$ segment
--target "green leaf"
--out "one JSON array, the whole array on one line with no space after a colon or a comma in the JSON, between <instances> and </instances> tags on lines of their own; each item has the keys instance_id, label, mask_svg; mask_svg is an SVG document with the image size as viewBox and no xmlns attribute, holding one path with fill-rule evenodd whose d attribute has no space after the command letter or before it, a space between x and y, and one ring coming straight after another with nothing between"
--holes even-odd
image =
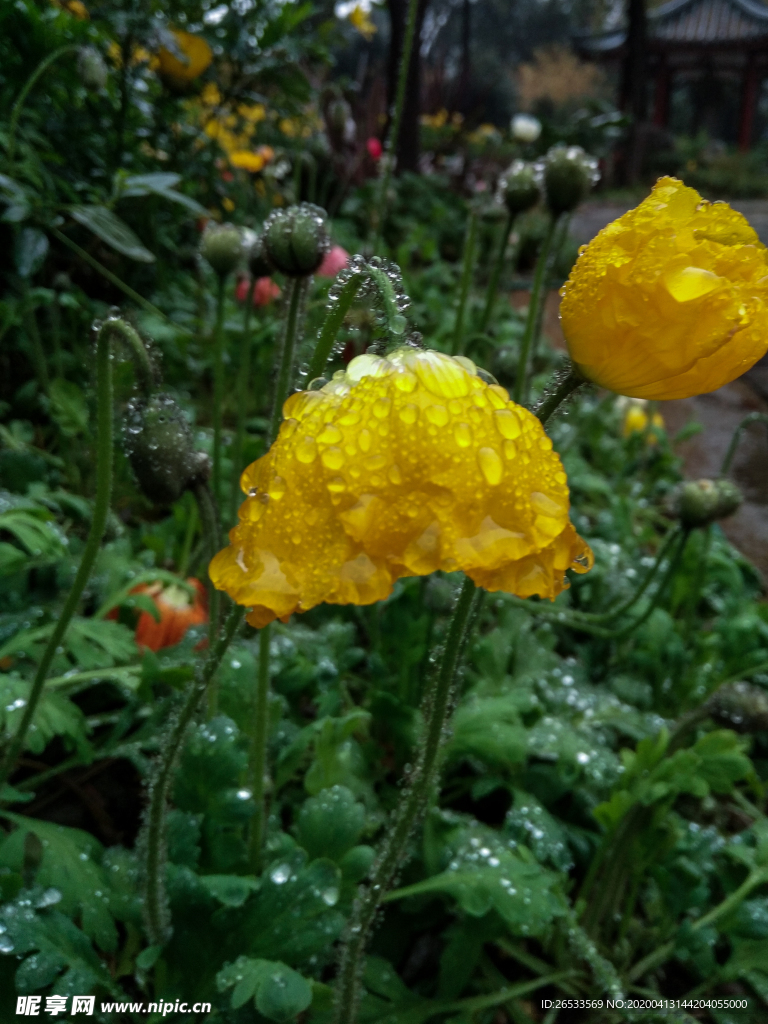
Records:
<instances>
[{"instance_id":1,"label":"green leaf","mask_svg":"<svg viewBox=\"0 0 768 1024\"><path fill-rule=\"evenodd\" d=\"M158 172L149 174L126 176L116 187L117 198L139 197L153 194L183 206L198 217L207 214L206 209L195 200L183 193L176 190L176 187L182 179L180 174L169 172Z\"/></svg>"},{"instance_id":2,"label":"green leaf","mask_svg":"<svg viewBox=\"0 0 768 1024\"><path fill-rule=\"evenodd\" d=\"M50 383L49 396L51 404L51 415L65 437L74 437L87 433L89 422L89 411L83 390L75 383L62 378L57 378Z\"/></svg>"},{"instance_id":3,"label":"green leaf","mask_svg":"<svg viewBox=\"0 0 768 1024\"><path fill-rule=\"evenodd\" d=\"M109 880L101 865L103 850L100 843L88 833L52 823L24 817L7 811L0 811L1 816L18 826L0 845L0 865L20 871L24 864L24 847L27 834L32 832L40 841L43 848L43 855L35 877L36 884L60 894L59 908L68 915L80 918L82 929L105 953L117 949L117 934L109 904Z\"/></svg>"},{"instance_id":4,"label":"green leaf","mask_svg":"<svg viewBox=\"0 0 768 1024\"><path fill-rule=\"evenodd\" d=\"M10 533L32 558L40 562L58 561L66 554L65 538L56 524L50 521L50 513L43 509L28 511L18 508L13 508L0 514L0 532Z\"/></svg>"},{"instance_id":5,"label":"green leaf","mask_svg":"<svg viewBox=\"0 0 768 1024\"><path fill-rule=\"evenodd\" d=\"M24 227L19 233L16 241L15 252L15 263L17 271L22 278L28 278L35 274L42 266L49 251L49 241L47 235L38 228Z\"/></svg>"},{"instance_id":6,"label":"green leaf","mask_svg":"<svg viewBox=\"0 0 768 1024\"><path fill-rule=\"evenodd\" d=\"M100 239L122 254L135 261L150 263L155 261L155 256L145 248L132 230L108 208L100 205L85 205L72 208L70 212L73 219L96 234Z\"/></svg>"},{"instance_id":7,"label":"green leaf","mask_svg":"<svg viewBox=\"0 0 768 1024\"><path fill-rule=\"evenodd\" d=\"M335 785L306 800L299 813L297 828L297 840L311 858L324 857L337 861L357 843L364 829L366 817L363 805L356 801L352 792L344 786Z\"/></svg>"},{"instance_id":8,"label":"green leaf","mask_svg":"<svg viewBox=\"0 0 768 1024\"><path fill-rule=\"evenodd\" d=\"M111 667L117 663L125 663L136 657L137 650L133 633L125 626L117 622L75 617L71 622L61 643L82 670ZM0 648L0 657L18 655L20 651L36 662L41 655L43 648L54 628L54 622L34 629L20 630Z\"/></svg>"},{"instance_id":9,"label":"green leaf","mask_svg":"<svg viewBox=\"0 0 768 1024\"><path fill-rule=\"evenodd\" d=\"M85 717L81 709L63 694L45 688L36 708L25 742L25 749L39 755L54 737L59 736L65 738L65 746L75 746L82 755L87 757L89 748L86 732ZM15 673L0 675L0 730L9 734L15 731L26 707L30 683Z\"/></svg>"},{"instance_id":10,"label":"green leaf","mask_svg":"<svg viewBox=\"0 0 768 1024\"><path fill-rule=\"evenodd\" d=\"M222 969L217 976L217 988L221 993L232 987L231 1005L234 1010L240 1008L252 998L257 1009L263 1016L280 1024L291 1020L308 1008L312 1001L312 985L303 976L280 961L263 960L241 956L233 963Z\"/></svg>"},{"instance_id":11,"label":"green leaf","mask_svg":"<svg viewBox=\"0 0 768 1024\"><path fill-rule=\"evenodd\" d=\"M204 887L210 892L212 896L225 906L232 907L239 907L243 905L251 893L259 888L258 880L250 876L224 875L202 875L200 880Z\"/></svg>"},{"instance_id":12,"label":"green leaf","mask_svg":"<svg viewBox=\"0 0 768 1024\"><path fill-rule=\"evenodd\" d=\"M724 794L732 792L734 783L748 776L752 770L752 763L744 751L748 743L730 730L716 730L705 735L698 740L693 749L701 759L701 764L698 770L701 776L707 783L712 791Z\"/></svg>"}]
</instances>

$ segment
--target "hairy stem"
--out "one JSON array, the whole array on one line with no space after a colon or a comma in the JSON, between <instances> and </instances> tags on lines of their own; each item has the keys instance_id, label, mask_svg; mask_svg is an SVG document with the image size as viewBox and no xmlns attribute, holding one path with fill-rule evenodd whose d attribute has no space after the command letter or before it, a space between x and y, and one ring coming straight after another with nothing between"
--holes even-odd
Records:
<instances>
[{"instance_id":1,"label":"hairy stem","mask_svg":"<svg viewBox=\"0 0 768 1024\"><path fill-rule=\"evenodd\" d=\"M437 776L439 753L452 695L471 619L471 613L476 592L474 584L467 578L464 582L454 611L436 680L425 696L422 706L425 724L425 734L416 767L398 803L391 826L383 840L367 886L361 890L355 902L348 926L348 936L342 952L336 994L336 1024L352 1024L356 1019L362 961L371 928L380 905L406 855L408 838L430 799Z\"/></svg>"},{"instance_id":2,"label":"hairy stem","mask_svg":"<svg viewBox=\"0 0 768 1024\"><path fill-rule=\"evenodd\" d=\"M542 424L546 424L547 422L562 403L587 382L578 370L571 364L565 374L555 381L551 390L543 396L541 401L534 412Z\"/></svg>"},{"instance_id":3,"label":"hairy stem","mask_svg":"<svg viewBox=\"0 0 768 1024\"><path fill-rule=\"evenodd\" d=\"M747 427L756 422L762 422L768 425L768 414L759 412L752 412L742 419L734 431L733 435L721 467L720 476L725 477L729 471L737 448L740 442L742 436Z\"/></svg>"},{"instance_id":4,"label":"hairy stem","mask_svg":"<svg viewBox=\"0 0 768 1024\"><path fill-rule=\"evenodd\" d=\"M365 278L364 273L360 272L350 277L343 287L337 300L327 314L320 332L307 372L307 380L311 381L321 376L330 357L339 331Z\"/></svg>"},{"instance_id":5,"label":"hairy stem","mask_svg":"<svg viewBox=\"0 0 768 1024\"><path fill-rule=\"evenodd\" d=\"M253 303L257 282L254 278L246 295L243 329L240 346L240 360L237 390L237 419L233 458L233 467L229 522L234 523L236 519L239 494L239 479L242 468L245 427L248 409L248 401L250 377L250 364L252 343L251 326Z\"/></svg>"},{"instance_id":6,"label":"hairy stem","mask_svg":"<svg viewBox=\"0 0 768 1024\"><path fill-rule=\"evenodd\" d=\"M195 678L189 686L178 716L174 721L164 744L150 792L150 803L145 825L144 894L144 914L147 931L151 944L163 944L170 934L164 880L165 856L165 824L167 805L177 759L186 733L204 694L239 627L246 609L234 605L217 641L210 649L206 659L198 669Z\"/></svg>"},{"instance_id":7,"label":"hairy stem","mask_svg":"<svg viewBox=\"0 0 768 1024\"><path fill-rule=\"evenodd\" d=\"M474 269L477 228L477 214L474 208L470 207L468 218L463 254L460 290L451 351L453 355L459 355L463 353L464 341L464 328L467 303Z\"/></svg>"},{"instance_id":8,"label":"hairy stem","mask_svg":"<svg viewBox=\"0 0 768 1024\"><path fill-rule=\"evenodd\" d=\"M224 318L226 275L219 275L217 281L216 313L213 340L214 354L213 374L214 378L213 397L213 458L212 481L213 493L217 501L221 502L221 442L224 393L224 369L223 365L224 347Z\"/></svg>"},{"instance_id":9,"label":"hairy stem","mask_svg":"<svg viewBox=\"0 0 768 1024\"><path fill-rule=\"evenodd\" d=\"M395 102L391 125L386 145L386 159L380 187L374 235L374 251L378 252L380 248L387 204L388 195L398 144L409 69L414 42L419 0L409 0L405 38L399 68Z\"/></svg>"},{"instance_id":10,"label":"hairy stem","mask_svg":"<svg viewBox=\"0 0 768 1024\"><path fill-rule=\"evenodd\" d=\"M268 624L259 631L259 657L257 685L254 698L252 737L250 756L251 786L255 810L251 819L249 840L251 869L257 876L262 870L262 854L267 822L267 754L269 679L269 652L271 628Z\"/></svg>"},{"instance_id":11,"label":"hairy stem","mask_svg":"<svg viewBox=\"0 0 768 1024\"><path fill-rule=\"evenodd\" d=\"M99 331L96 344L97 400L97 435L96 492L91 523L87 540L72 588L59 615L38 666L23 715L0 766L0 792L13 770L40 700L51 663L71 621L96 559L107 521L111 494L113 445L113 378L111 356L111 337L120 331L114 325L123 322L112 319L106 321Z\"/></svg>"},{"instance_id":12,"label":"hairy stem","mask_svg":"<svg viewBox=\"0 0 768 1024\"><path fill-rule=\"evenodd\" d=\"M540 323L539 309L544 299L546 279L557 220L550 215L546 232L536 265L533 283L523 337L521 343L518 366L513 398L519 404L525 401L528 383L528 365L532 346L535 340L536 325Z\"/></svg>"},{"instance_id":13,"label":"hairy stem","mask_svg":"<svg viewBox=\"0 0 768 1024\"><path fill-rule=\"evenodd\" d=\"M485 331L491 318L497 295L498 288L509 238L515 219L515 214L508 213L499 241L497 253L492 268L487 289L485 306L480 325L480 330Z\"/></svg>"}]
</instances>

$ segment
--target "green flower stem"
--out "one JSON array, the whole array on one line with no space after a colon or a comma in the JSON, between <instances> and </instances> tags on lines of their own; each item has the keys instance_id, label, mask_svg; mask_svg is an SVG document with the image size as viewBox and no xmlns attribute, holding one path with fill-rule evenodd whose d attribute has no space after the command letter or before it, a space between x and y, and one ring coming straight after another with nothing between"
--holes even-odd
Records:
<instances>
[{"instance_id":1,"label":"green flower stem","mask_svg":"<svg viewBox=\"0 0 768 1024\"><path fill-rule=\"evenodd\" d=\"M15 153L16 133L20 115L30 91L49 67L62 56L70 53L77 52L81 49L78 45L68 44L55 50L42 60L35 70L30 75L22 89L12 109L9 125L6 151L8 161L12 163Z\"/></svg>"},{"instance_id":2,"label":"green flower stem","mask_svg":"<svg viewBox=\"0 0 768 1024\"><path fill-rule=\"evenodd\" d=\"M720 476L724 478L728 474L737 448L743 434L747 427L756 422L762 422L768 425L768 414L759 412L752 412L742 419L735 430L721 467Z\"/></svg>"},{"instance_id":3,"label":"green flower stem","mask_svg":"<svg viewBox=\"0 0 768 1024\"><path fill-rule=\"evenodd\" d=\"M189 505L189 509L184 537L178 565L178 572L182 579L186 579L192 551L192 547L199 522L199 520L196 501L192 501Z\"/></svg>"},{"instance_id":4,"label":"green flower stem","mask_svg":"<svg viewBox=\"0 0 768 1024\"><path fill-rule=\"evenodd\" d=\"M250 377L250 364L252 344L251 327L253 304L257 281L254 279L246 295L245 309L240 348L240 360L237 390L237 419L233 458L233 467L229 522L234 523L237 516L238 500L240 492L239 485L239 478L242 471L243 452L248 404Z\"/></svg>"},{"instance_id":5,"label":"green flower stem","mask_svg":"<svg viewBox=\"0 0 768 1024\"><path fill-rule=\"evenodd\" d=\"M187 328L173 322L156 306L127 285L120 278L105 267L86 251L55 227L50 227L50 231L55 237L128 297L146 312L157 317L165 323L186 334L190 333Z\"/></svg>"},{"instance_id":6,"label":"green flower stem","mask_svg":"<svg viewBox=\"0 0 768 1024\"><path fill-rule=\"evenodd\" d=\"M38 666L20 723L10 743L0 766L0 793L14 768L40 700L51 663L68 627L90 575L103 537L109 511L112 477L113 441L113 377L111 355L111 337L120 330L115 327L117 320L107 320L98 332L96 358L97 384L97 437L96 494L89 533L72 588L59 615Z\"/></svg>"},{"instance_id":7,"label":"green flower stem","mask_svg":"<svg viewBox=\"0 0 768 1024\"><path fill-rule=\"evenodd\" d=\"M242 621L246 609L236 605L232 609L221 633L209 650L206 660L199 666L194 679L188 688L184 701L164 743L155 775L150 787L150 803L145 823L144 896L144 913L147 932L151 944L164 944L168 937L169 925L164 879L165 863L165 825L167 805L177 759L187 730L205 693Z\"/></svg>"},{"instance_id":8,"label":"green flower stem","mask_svg":"<svg viewBox=\"0 0 768 1024\"><path fill-rule=\"evenodd\" d=\"M304 278L291 278L287 286L287 313L279 357L277 377L270 426L269 443L277 437L282 417L282 407L288 396L292 380L296 346L301 309L308 279Z\"/></svg>"},{"instance_id":9,"label":"green flower stem","mask_svg":"<svg viewBox=\"0 0 768 1024\"><path fill-rule=\"evenodd\" d=\"M374 236L374 251L378 252L381 245L388 195L398 144L409 69L414 42L419 0L409 0L405 38L399 68L394 110L390 129L386 145L386 159L378 197Z\"/></svg>"},{"instance_id":10,"label":"green flower stem","mask_svg":"<svg viewBox=\"0 0 768 1024\"><path fill-rule=\"evenodd\" d=\"M193 489L200 517L205 554L207 562L205 576L208 604L209 625L208 630L209 648L213 647L215 639L219 632L221 621L221 595L210 579L207 566L221 545L220 522L214 497L207 483L198 481ZM208 689L208 719L212 719L217 714L218 696L217 688L214 680Z\"/></svg>"},{"instance_id":11,"label":"green flower stem","mask_svg":"<svg viewBox=\"0 0 768 1024\"><path fill-rule=\"evenodd\" d=\"M509 238L515 219L515 214L509 213L506 220L499 240L499 244L496 256L491 272L488 285L484 310L480 324L480 330L485 331L491 318L497 295L498 288Z\"/></svg>"},{"instance_id":12,"label":"green flower stem","mask_svg":"<svg viewBox=\"0 0 768 1024\"><path fill-rule=\"evenodd\" d=\"M257 684L254 701L252 739L249 760L250 764L252 795L255 808L250 825L249 846L251 869L254 874L260 874L262 867L262 854L267 822L267 811L266 800L268 780L267 775L268 706L269 690L269 653L271 628L269 624L259 631L259 659Z\"/></svg>"},{"instance_id":13,"label":"green flower stem","mask_svg":"<svg viewBox=\"0 0 768 1024\"><path fill-rule=\"evenodd\" d=\"M565 374L556 380L551 390L543 396L541 401L534 411L542 424L546 424L559 406L577 390L588 382L572 363Z\"/></svg>"},{"instance_id":14,"label":"green flower stem","mask_svg":"<svg viewBox=\"0 0 768 1024\"><path fill-rule=\"evenodd\" d=\"M529 358L535 339L536 326L539 322L539 310L545 298L545 287L547 274L557 221L550 215L546 232L536 265L525 327L521 345L513 398L516 403L521 404L525 401L527 391Z\"/></svg>"},{"instance_id":15,"label":"green flower stem","mask_svg":"<svg viewBox=\"0 0 768 1024\"><path fill-rule=\"evenodd\" d=\"M121 319L111 321L113 333L126 345L132 358L136 377L136 382L143 397L150 397L157 388L158 382L153 364L145 345L138 333L127 321Z\"/></svg>"},{"instance_id":16,"label":"green flower stem","mask_svg":"<svg viewBox=\"0 0 768 1024\"><path fill-rule=\"evenodd\" d=\"M478 218L475 209L470 207L467 224L463 255L459 298L451 350L452 355L459 355L463 353L464 343L464 328L467 303L474 270Z\"/></svg>"},{"instance_id":17,"label":"green flower stem","mask_svg":"<svg viewBox=\"0 0 768 1024\"><path fill-rule=\"evenodd\" d=\"M564 213L557 217L552 243L544 271L542 299L538 306L532 340L531 361L535 360L537 350L542 334L543 319L545 313L546 299L551 283L551 277L552 269L559 255L567 236L571 213Z\"/></svg>"},{"instance_id":18,"label":"green flower stem","mask_svg":"<svg viewBox=\"0 0 768 1024\"><path fill-rule=\"evenodd\" d=\"M384 838L370 875L369 884L360 890L349 921L347 939L342 950L336 994L336 1024L355 1024L363 959L368 937L379 907L406 855L409 836L429 801L436 783L440 748L461 658L471 622L476 589L472 581L466 578L458 598L443 651L438 675L426 693L422 705L425 727L425 735L416 766L395 810L394 819Z\"/></svg>"},{"instance_id":19,"label":"green flower stem","mask_svg":"<svg viewBox=\"0 0 768 1024\"><path fill-rule=\"evenodd\" d=\"M47 394L49 387L49 378L45 353L41 339L35 311L28 303L23 316L32 345L33 360L39 385L43 393Z\"/></svg>"},{"instance_id":20,"label":"green flower stem","mask_svg":"<svg viewBox=\"0 0 768 1024\"><path fill-rule=\"evenodd\" d=\"M333 349L339 331L365 278L365 274L361 272L352 275L343 287L337 300L328 312L324 322L308 368L307 380L311 381L322 376Z\"/></svg>"},{"instance_id":21,"label":"green flower stem","mask_svg":"<svg viewBox=\"0 0 768 1024\"><path fill-rule=\"evenodd\" d=\"M219 275L217 282L216 311L213 339L214 356L213 371L214 380L213 395L213 458L212 485L213 493L217 501L221 502L221 443L224 390L224 324L226 275Z\"/></svg>"},{"instance_id":22,"label":"green flower stem","mask_svg":"<svg viewBox=\"0 0 768 1024\"><path fill-rule=\"evenodd\" d=\"M768 865L763 865L752 870L740 886L707 914L689 923L691 932L699 931L733 912L754 889L768 881ZM628 975L629 981L635 981L657 968L673 955L676 944L674 938L646 956L631 969Z\"/></svg>"}]
</instances>

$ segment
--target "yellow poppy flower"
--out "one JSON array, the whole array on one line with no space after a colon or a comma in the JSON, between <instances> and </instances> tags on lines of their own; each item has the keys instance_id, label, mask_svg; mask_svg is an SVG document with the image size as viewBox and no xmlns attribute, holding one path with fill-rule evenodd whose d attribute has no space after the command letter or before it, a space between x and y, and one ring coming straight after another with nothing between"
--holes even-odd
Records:
<instances>
[{"instance_id":1,"label":"yellow poppy flower","mask_svg":"<svg viewBox=\"0 0 768 1024\"><path fill-rule=\"evenodd\" d=\"M567 476L549 438L534 415L511 402L503 387L483 381L469 360L401 347L385 358L366 354L355 359L319 390L296 393L285 402L280 434L268 453L244 471L240 484L247 495L228 545L210 564L210 579L236 602L252 609L247 619L255 628L324 602L366 604L388 597L397 578L460 569L487 590L554 598L567 584L565 570L588 571L593 555L570 524Z\"/></svg>"},{"instance_id":2,"label":"yellow poppy flower","mask_svg":"<svg viewBox=\"0 0 768 1024\"><path fill-rule=\"evenodd\" d=\"M174 30L173 34L183 58L178 57L163 46L158 50L159 73L175 84L186 84L201 75L211 64L213 57L212 51L206 40L200 36L181 31Z\"/></svg>"},{"instance_id":3,"label":"yellow poppy flower","mask_svg":"<svg viewBox=\"0 0 768 1024\"><path fill-rule=\"evenodd\" d=\"M255 173L263 169L266 163L264 156L259 153L246 150L237 150L229 154L229 160L232 166Z\"/></svg>"},{"instance_id":4,"label":"yellow poppy flower","mask_svg":"<svg viewBox=\"0 0 768 1024\"><path fill-rule=\"evenodd\" d=\"M665 430L665 422L661 414L657 410L651 413L650 418L646 408L647 404L646 400L631 398L619 398L617 402L625 403L620 407L625 409L622 432L625 438L635 433L644 433L650 424L652 428ZM647 440L649 444L655 444L658 439L657 434L652 429L648 434Z\"/></svg>"},{"instance_id":5,"label":"yellow poppy flower","mask_svg":"<svg viewBox=\"0 0 768 1024\"><path fill-rule=\"evenodd\" d=\"M584 376L603 387L623 395L653 399L683 398L713 391L744 373L768 351L768 252L744 217L724 203L710 204L676 178L660 178L649 196L638 206L607 226L583 250L562 290L561 321L571 357Z\"/></svg>"}]
</instances>

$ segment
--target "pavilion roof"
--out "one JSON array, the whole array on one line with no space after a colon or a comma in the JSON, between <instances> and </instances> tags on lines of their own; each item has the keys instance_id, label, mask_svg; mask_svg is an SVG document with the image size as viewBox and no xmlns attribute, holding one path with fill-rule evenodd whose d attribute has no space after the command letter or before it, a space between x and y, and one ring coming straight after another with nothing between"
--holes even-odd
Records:
<instances>
[{"instance_id":1,"label":"pavilion roof","mask_svg":"<svg viewBox=\"0 0 768 1024\"><path fill-rule=\"evenodd\" d=\"M648 39L664 44L689 44L710 45L744 43L765 39L768 43L768 6L757 0L668 0L658 7L648 10ZM577 43L581 49L596 55L618 49L626 42L626 28L619 28L594 34L579 36Z\"/></svg>"}]
</instances>

